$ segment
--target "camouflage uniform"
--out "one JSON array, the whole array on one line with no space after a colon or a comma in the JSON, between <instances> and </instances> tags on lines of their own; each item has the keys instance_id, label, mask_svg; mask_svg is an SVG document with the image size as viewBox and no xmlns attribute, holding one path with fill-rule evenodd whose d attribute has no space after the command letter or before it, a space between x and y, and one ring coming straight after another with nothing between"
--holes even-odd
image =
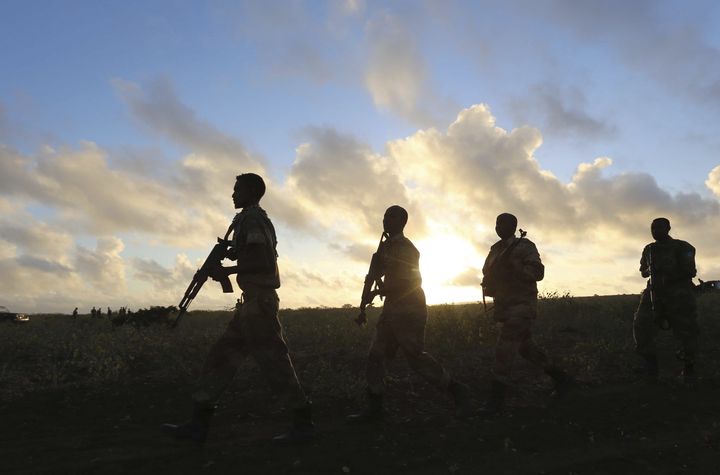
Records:
<instances>
[{"instance_id":1,"label":"camouflage uniform","mask_svg":"<svg viewBox=\"0 0 720 475\"><path fill-rule=\"evenodd\" d=\"M386 298L381 315L377 324L375 335L368 354L367 373L368 388L371 393L381 394L384 390L385 365L387 360L393 358L399 348L404 353L410 366L428 381L442 389L447 389L451 381L449 374L435 359L424 350L425 327L427 319L427 310L425 296L421 286L422 281L419 269L419 253L411 241L401 233L390 238L382 244L378 252L380 268L379 275L384 275L383 294Z\"/></svg>"},{"instance_id":2,"label":"camouflage uniform","mask_svg":"<svg viewBox=\"0 0 720 475\"><path fill-rule=\"evenodd\" d=\"M644 356L656 355L655 339L659 325L667 321L674 335L681 343L686 363L692 363L697 347L698 334L696 300L692 278L696 275L695 248L685 241L669 238L646 245L640 259L640 272L647 277L651 261L653 268L653 285L655 301L655 311L653 312L650 294L650 280L647 288L642 292L640 302L634 317L633 332L637 352Z\"/></svg>"},{"instance_id":3,"label":"camouflage uniform","mask_svg":"<svg viewBox=\"0 0 720 475\"><path fill-rule=\"evenodd\" d=\"M276 249L277 241L273 225L263 209L256 205L244 208L236 217L233 223L234 229L231 259L238 261L237 282L243 293L242 298L238 303L232 320L224 333L211 349L207 358L193 399L199 403L214 403L231 381L240 362L249 355L253 357L267 378L273 390L287 398L288 406L298 408L307 405L307 399L296 375L278 318L279 300L276 290L280 285Z\"/></svg>"},{"instance_id":4,"label":"camouflage uniform","mask_svg":"<svg viewBox=\"0 0 720 475\"><path fill-rule=\"evenodd\" d=\"M544 267L536 247L529 239L513 237L499 241L492 246L483 268L485 295L494 297L494 319L502 325L496 346L493 375L496 380L505 384L509 383L513 364L517 354L550 373L552 368L545 353L532 339L532 326L537 314L537 282L544 278Z\"/></svg>"}]
</instances>

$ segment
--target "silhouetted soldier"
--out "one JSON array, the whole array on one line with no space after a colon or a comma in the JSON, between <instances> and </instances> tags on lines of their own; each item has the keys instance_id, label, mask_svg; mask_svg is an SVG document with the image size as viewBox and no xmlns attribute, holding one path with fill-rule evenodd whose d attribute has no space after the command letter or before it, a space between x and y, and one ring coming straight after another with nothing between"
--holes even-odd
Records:
<instances>
[{"instance_id":1,"label":"silhouetted soldier","mask_svg":"<svg viewBox=\"0 0 720 475\"><path fill-rule=\"evenodd\" d=\"M193 394L194 408L192 419L183 425L165 425L163 429L177 438L204 442L217 401L234 376L240 360L249 355L253 357L268 380L274 392L282 396L293 413L293 426L288 432L272 439L277 443L295 443L307 441L315 437L316 433L311 414L311 404L298 381L278 319L279 301L276 289L280 287L276 248L277 242L275 230L265 211L258 204L265 192L265 184L262 177L248 172L237 177L232 197L235 208L243 208L233 221L234 232L228 258L237 261L237 266L218 268L212 278L217 279L236 273L238 286L242 289L242 299L236 307L235 313L225 332L213 346L208 355L196 390Z\"/></svg>"},{"instance_id":2,"label":"silhouetted soldier","mask_svg":"<svg viewBox=\"0 0 720 475\"><path fill-rule=\"evenodd\" d=\"M78 309L79 308L75 307L72 313L72 317L73 319L77 319L78 315Z\"/></svg>"},{"instance_id":3,"label":"silhouetted soldier","mask_svg":"<svg viewBox=\"0 0 720 475\"><path fill-rule=\"evenodd\" d=\"M95 307L93 307L91 311L91 318L95 318L97 313L97 311Z\"/></svg>"},{"instance_id":4,"label":"silhouetted soldier","mask_svg":"<svg viewBox=\"0 0 720 475\"><path fill-rule=\"evenodd\" d=\"M674 239L668 234L671 228L669 220L665 218L656 218L651 225L651 233L656 242L647 245L643 250L640 262L640 272L643 277L649 278L647 288L642 292L640 302L635 315L633 329L637 352L645 358L647 375L651 383L658 380L658 364L655 341L658 329L667 324L682 346L682 351L678 353L684 363L683 374L685 382L692 382L695 376L694 365L698 336L696 298L692 279L696 276L695 253L694 247L685 241Z\"/></svg>"},{"instance_id":5,"label":"silhouetted soldier","mask_svg":"<svg viewBox=\"0 0 720 475\"><path fill-rule=\"evenodd\" d=\"M110 320L112 317L112 312L110 308L111 307L107 307L107 318Z\"/></svg>"},{"instance_id":6,"label":"silhouetted soldier","mask_svg":"<svg viewBox=\"0 0 720 475\"><path fill-rule=\"evenodd\" d=\"M408 219L407 211L396 204L386 210L383 220L383 227L389 238L380 245L375 259L379 268L370 270L378 277L384 276L383 284L379 294L386 298L368 355L366 372L367 384L367 405L362 412L347 417L348 422L361 423L381 420L384 416L383 399L386 360L394 357L399 348L404 354L411 368L436 387L448 392L453 396L459 416L469 415L469 392L466 386L452 379L443 366L424 350L425 328L428 314L419 266L419 252L408 238L404 236L403 231ZM364 301L360 308L369 303Z\"/></svg>"},{"instance_id":7,"label":"silhouetted soldier","mask_svg":"<svg viewBox=\"0 0 720 475\"><path fill-rule=\"evenodd\" d=\"M532 339L532 326L537 314L537 281L544 279L544 268L535 244L523 237L515 237L517 218L508 212L497 216L495 231L501 239L492 246L483 266L483 294L494 298L494 320L502 325L496 346L490 397L483 411L485 415L490 416L502 411L514 361L518 354L530 362L542 368L546 374L552 378L555 384L554 393L558 397L566 391L572 379L563 371L550 362L544 351Z\"/></svg>"}]
</instances>

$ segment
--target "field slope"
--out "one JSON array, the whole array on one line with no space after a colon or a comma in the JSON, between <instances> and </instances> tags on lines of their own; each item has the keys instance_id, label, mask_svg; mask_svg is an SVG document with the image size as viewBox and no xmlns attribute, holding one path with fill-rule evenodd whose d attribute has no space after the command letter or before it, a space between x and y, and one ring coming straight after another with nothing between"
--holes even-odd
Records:
<instances>
[{"instance_id":1,"label":"field slope","mask_svg":"<svg viewBox=\"0 0 720 475\"><path fill-rule=\"evenodd\" d=\"M260 373L250 361L243 365L221 402L208 443L202 449L167 440L159 432L160 423L182 420L189 412L188 396L208 349L231 316L226 312L192 312L180 329L113 327L107 321L63 316L33 316L29 325L2 325L0 333L0 473L425 473L544 473L548 474L715 473L720 462L720 322L720 295L705 295L699 300L703 350L697 367L701 378L695 387L684 387L676 377L681 366L674 356L675 344L667 331L660 334L662 382L652 388L641 383L635 368L639 363L632 351L631 322L637 296L574 298L555 297L542 300L536 339L570 368L580 382L565 400L553 404L548 398L549 381L522 362L517 363L517 384L510 395L508 413L491 420L453 420L451 401L412 374L401 356L390 365L387 400L389 418L383 425L364 427L346 426L342 418L362 403L364 357L373 331L352 325L353 309L314 309L283 311L281 316L300 378L313 398L321 439L304 447L274 448L267 439L287 428L287 417L271 396ZM485 398L496 330L477 305L432 306L426 346L459 379L470 385L478 404Z\"/></svg>"}]
</instances>

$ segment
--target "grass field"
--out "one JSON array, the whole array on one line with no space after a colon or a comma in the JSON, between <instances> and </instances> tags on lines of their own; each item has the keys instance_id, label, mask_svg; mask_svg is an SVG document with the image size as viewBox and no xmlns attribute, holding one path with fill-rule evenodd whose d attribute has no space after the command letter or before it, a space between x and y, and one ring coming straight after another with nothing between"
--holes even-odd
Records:
<instances>
[{"instance_id":1,"label":"grass field","mask_svg":"<svg viewBox=\"0 0 720 475\"><path fill-rule=\"evenodd\" d=\"M638 296L572 298L554 295L542 300L535 334L538 342L567 366L580 383L563 402L551 406L547 398L550 383L534 369L519 361L507 413L491 421L453 419L451 401L411 373L401 356L390 366L387 401L390 418L381 426L355 428L342 423L345 414L362 404L364 359L379 310L370 311L370 327L358 328L352 322L355 309L307 309L282 311L281 316L298 375L312 397L322 438L306 447L280 449L269 444L268 437L285 429L288 420L251 361L244 364L221 402L209 441L202 450L164 439L158 431L160 423L183 420L189 412L188 396L209 348L231 317L229 312L191 312L176 331L160 326L138 329L126 326L113 329L108 321L57 315L34 315L28 325L0 325L0 472L32 473L481 473L717 473L720 455L720 348L720 294L700 297L701 354L698 360L699 384L685 388L676 377L681 365L674 357L676 345L667 331L659 336L662 384L650 388L638 381L637 361L632 348L631 323ZM454 376L470 385L478 404L486 397L496 327L480 315L480 305L443 305L430 308L426 347Z\"/></svg>"}]
</instances>

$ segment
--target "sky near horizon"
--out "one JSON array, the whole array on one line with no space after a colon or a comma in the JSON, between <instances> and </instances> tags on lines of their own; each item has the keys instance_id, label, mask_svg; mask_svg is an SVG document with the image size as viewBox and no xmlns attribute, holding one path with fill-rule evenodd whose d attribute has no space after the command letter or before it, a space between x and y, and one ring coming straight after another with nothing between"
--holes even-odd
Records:
<instances>
[{"instance_id":1,"label":"sky near horizon","mask_svg":"<svg viewBox=\"0 0 720 475\"><path fill-rule=\"evenodd\" d=\"M367 264L380 236L382 215L387 206L400 203L411 213L406 234L421 250L421 270L429 303L479 301L480 267L495 237L494 217L512 211L539 249L547 270L539 289L577 295L639 293L644 283L637 270L641 250L651 239L648 226L657 215L671 218L673 236L695 244L700 278L720 279L720 6L717 2L571 0L447 1L84 1L33 2L4 0L0 10L0 303L18 311L71 313L73 307L175 305L210 248L235 214L230 196L236 175L249 170L264 175L269 189L261 204L278 227L282 307L357 305ZM210 281L192 308L229 308L235 301Z\"/></svg>"}]
</instances>

